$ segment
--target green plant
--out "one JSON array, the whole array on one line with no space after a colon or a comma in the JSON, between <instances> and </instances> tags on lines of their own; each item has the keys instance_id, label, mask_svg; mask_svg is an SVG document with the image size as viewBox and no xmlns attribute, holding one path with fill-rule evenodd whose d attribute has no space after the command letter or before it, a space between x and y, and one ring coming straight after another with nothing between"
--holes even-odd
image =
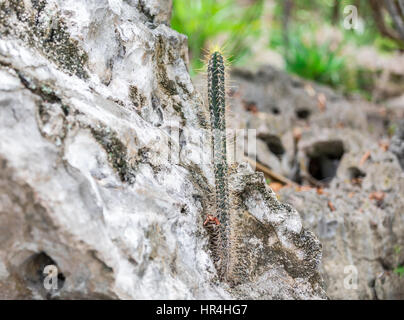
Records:
<instances>
[{"instance_id":1,"label":"green plant","mask_svg":"<svg viewBox=\"0 0 404 320\"><path fill-rule=\"evenodd\" d=\"M254 4L249 6L248 8L242 7L234 0L173 0L173 13L171 21L172 28L188 36L188 42L191 58L192 74L203 66L202 58L204 49L206 49L210 42L221 41L225 45L227 53L231 56L230 60L240 61L249 54L251 39L259 33L259 27L260 19L263 9L263 0L256 0Z\"/></svg>"},{"instance_id":2,"label":"green plant","mask_svg":"<svg viewBox=\"0 0 404 320\"><path fill-rule=\"evenodd\" d=\"M397 263L397 267L394 269L394 273L398 274L400 277L401 278L404 274L404 265L401 265ZM394 252L396 261L400 260L399 259L400 254L402 250L402 247L398 245L397 244L394 248Z\"/></svg>"},{"instance_id":3,"label":"green plant","mask_svg":"<svg viewBox=\"0 0 404 320\"><path fill-rule=\"evenodd\" d=\"M360 28L347 30L343 25L346 16L343 12L343 8L348 5L353 5L352 0L310 0L294 1L293 9L287 21L288 27L285 32L285 9L283 0L277 0L273 12L274 19L271 23L270 47L281 52L286 60L286 66L288 71L309 79L333 86L348 94L357 93L371 101L376 84L377 75L368 70L359 67L355 62L355 58L346 53L362 46L372 46L384 53L390 53L403 48L401 43L388 38L380 29L380 21L375 18L375 13L369 0L359 0L355 1L358 11ZM321 44L313 39L327 36L326 28L330 30L340 44L337 48L333 42L331 46L322 40ZM382 14L380 17L384 19L389 17ZM393 21L385 21L390 26ZM379 3L376 0L372 3Z\"/></svg>"},{"instance_id":4,"label":"green plant","mask_svg":"<svg viewBox=\"0 0 404 320\"><path fill-rule=\"evenodd\" d=\"M344 40L338 44L329 42L318 43L315 37L316 31L318 27L315 24L293 29L288 36L288 43L285 45L280 28L275 26L272 30L269 43L270 47L281 53L284 57L286 69L289 73L293 73L307 79L322 83L341 90L345 93L359 93L364 97L370 99L374 86L374 78L370 71L356 66L350 61L348 56L343 54L343 49L347 42Z\"/></svg>"},{"instance_id":5,"label":"green plant","mask_svg":"<svg viewBox=\"0 0 404 320\"><path fill-rule=\"evenodd\" d=\"M400 43L388 38L380 36L377 36L374 42L374 44L380 51L385 52L394 52L402 49L403 47Z\"/></svg>"},{"instance_id":6,"label":"green plant","mask_svg":"<svg viewBox=\"0 0 404 320\"><path fill-rule=\"evenodd\" d=\"M226 138L225 101L225 65L223 57L217 50L211 54L208 65L208 102L211 122L213 158L215 181L216 215L220 224L218 230L218 248L219 273L221 277L225 276L228 257L227 251L229 238L228 224L229 220L228 213L229 209L228 198L228 166L227 161Z\"/></svg>"},{"instance_id":7,"label":"green plant","mask_svg":"<svg viewBox=\"0 0 404 320\"><path fill-rule=\"evenodd\" d=\"M285 56L286 67L287 71L294 73L304 78L309 79L335 87L339 86L344 81L345 59L340 56L340 48L330 49L330 43L319 44L312 38L305 40L303 39L302 35L289 37L289 44L286 49Z\"/></svg>"},{"instance_id":8,"label":"green plant","mask_svg":"<svg viewBox=\"0 0 404 320\"><path fill-rule=\"evenodd\" d=\"M400 276L400 279L403 275L404 277L404 266L399 266L395 268L394 271L396 273Z\"/></svg>"},{"instance_id":9,"label":"green plant","mask_svg":"<svg viewBox=\"0 0 404 320\"><path fill-rule=\"evenodd\" d=\"M395 133L397 129L397 124L394 123L389 126L387 131L388 131L389 138L390 137L392 137Z\"/></svg>"}]
</instances>

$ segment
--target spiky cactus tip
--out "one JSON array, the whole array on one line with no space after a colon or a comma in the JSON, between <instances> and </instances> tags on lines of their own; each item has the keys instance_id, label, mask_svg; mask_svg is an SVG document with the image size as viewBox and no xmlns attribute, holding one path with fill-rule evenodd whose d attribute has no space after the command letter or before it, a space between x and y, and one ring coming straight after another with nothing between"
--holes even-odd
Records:
<instances>
[{"instance_id":1,"label":"spiky cactus tip","mask_svg":"<svg viewBox=\"0 0 404 320\"><path fill-rule=\"evenodd\" d=\"M225 270L227 263L227 251L229 246L228 213L228 170L226 144L226 131L225 108L225 66L223 56L216 50L210 57L208 65L208 101L210 113L212 136L213 160L215 177L216 213L220 223L218 227L219 231L219 248L217 248L220 253L219 261L220 265L219 269L222 276L226 273Z\"/></svg>"}]
</instances>

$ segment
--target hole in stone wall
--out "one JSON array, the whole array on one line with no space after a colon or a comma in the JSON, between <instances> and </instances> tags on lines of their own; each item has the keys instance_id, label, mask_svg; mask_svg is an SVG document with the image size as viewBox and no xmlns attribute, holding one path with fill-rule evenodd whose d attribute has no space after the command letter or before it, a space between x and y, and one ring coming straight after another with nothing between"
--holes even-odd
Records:
<instances>
[{"instance_id":1,"label":"hole in stone wall","mask_svg":"<svg viewBox=\"0 0 404 320\"><path fill-rule=\"evenodd\" d=\"M353 185L356 185L361 186L362 184L363 179L366 175L366 173L356 167L352 167L348 168L348 175L350 180Z\"/></svg>"},{"instance_id":2,"label":"hole in stone wall","mask_svg":"<svg viewBox=\"0 0 404 320\"><path fill-rule=\"evenodd\" d=\"M304 84L301 80L294 78L293 77L290 81L292 86L295 88L301 88L305 85Z\"/></svg>"},{"instance_id":3,"label":"hole in stone wall","mask_svg":"<svg viewBox=\"0 0 404 320\"><path fill-rule=\"evenodd\" d=\"M349 168L348 169L348 175L350 180L361 179L365 177L366 175L367 174L358 168L356 167L351 167Z\"/></svg>"},{"instance_id":4,"label":"hole in stone wall","mask_svg":"<svg viewBox=\"0 0 404 320\"><path fill-rule=\"evenodd\" d=\"M311 113L310 110L306 109L299 109L297 110L296 111L296 116L300 119L307 119L309 118Z\"/></svg>"},{"instance_id":5,"label":"hole in stone wall","mask_svg":"<svg viewBox=\"0 0 404 320\"><path fill-rule=\"evenodd\" d=\"M55 280L57 282L56 291L58 291L63 287L65 280L64 274L60 271L56 262L44 252L40 252L35 254L31 256L23 263L22 268L22 275L28 287L36 291L44 297L49 297L51 293L50 290L45 288L44 282L46 277L50 275L51 277L51 271L48 273L44 272L46 267L50 265L56 267L57 273Z\"/></svg>"},{"instance_id":6,"label":"hole in stone wall","mask_svg":"<svg viewBox=\"0 0 404 320\"><path fill-rule=\"evenodd\" d=\"M331 181L335 176L341 159L344 153L344 147L342 141L338 140L333 140L327 141L318 142L311 146L306 152L309 161L308 170L311 176L317 180L323 182L327 183Z\"/></svg>"},{"instance_id":7,"label":"hole in stone wall","mask_svg":"<svg viewBox=\"0 0 404 320\"><path fill-rule=\"evenodd\" d=\"M280 114L280 112L279 108L275 107L274 106L271 110L272 113L276 115Z\"/></svg>"},{"instance_id":8,"label":"hole in stone wall","mask_svg":"<svg viewBox=\"0 0 404 320\"><path fill-rule=\"evenodd\" d=\"M278 136L269 134L259 134L257 137L265 142L271 152L277 156L280 157L285 153L285 149L282 143L280 138Z\"/></svg>"}]
</instances>

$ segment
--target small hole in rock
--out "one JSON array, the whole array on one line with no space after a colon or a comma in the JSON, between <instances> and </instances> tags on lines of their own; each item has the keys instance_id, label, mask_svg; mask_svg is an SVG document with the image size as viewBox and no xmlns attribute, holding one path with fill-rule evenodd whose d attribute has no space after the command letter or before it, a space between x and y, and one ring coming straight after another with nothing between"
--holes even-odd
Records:
<instances>
[{"instance_id":1,"label":"small hole in rock","mask_svg":"<svg viewBox=\"0 0 404 320\"><path fill-rule=\"evenodd\" d=\"M351 167L349 168L348 169L348 175L350 180L359 179L364 178L366 175L367 174L358 168L356 167Z\"/></svg>"},{"instance_id":2,"label":"small hole in rock","mask_svg":"<svg viewBox=\"0 0 404 320\"><path fill-rule=\"evenodd\" d=\"M330 141L326 141L318 142L311 146L306 152L309 162L308 169L311 176L317 180L326 183L330 182L335 176L341 159L344 153L344 147L342 141L338 140L332 140Z\"/></svg>"},{"instance_id":3,"label":"small hole in rock","mask_svg":"<svg viewBox=\"0 0 404 320\"><path fill-rule=\"evenodd\" d=\"M280 157L285 153L285 149L282 143L280 138L278 136L269 134L260 134L259 133L258 138L264 141L268 147L271 152L277 156Z\"/></svg>"},{"instance_id":4,"label":"small hole in rock","mask_svg":"<svg viewBox=\"0 0 404 320\"><path fill-rule=\"evenodd\" d=\"M26 283L28 287L34 290L45 298L45 297L49 298L50 294L60 290L63 286L66 279L64 275L60 270L56 262L44 252L40 252L33 255L28 258L22 265L21 271L22 277ZM54 276L54 280L57 281L50 291L50 289L46 289L44 284L47 277L53 277L52 272L55 271ZM54 268L50 267L47 274L45 268L48 266L53 266ZM53 279L48 278L48 282L52 285Z\"/></svg>"},{"instance_id":5,"label":"small hole in rock","mask_svg":"<svg viewBox=\"0 0 404 320\"><path fill-rule=\"evenodd\" d=\"M300 109L296 110L296 116L300 119L308 119L311 113L310 110L306 109Z\"/></svg>"},{"instance_id":6,"label":"small hole in rock","mask_svg":"<svg viewBox=\"0 0 404 320\"><path fill-rule=\"evenodd\" d=\"M291 85L295 88L302 88L304 84L303 82L298 79L294 78L292 78L291 81Z\"/></svg>"},{"instance_id":7,"label":"small hole in rock","mask_svg":"<svg viewBox=\"0 0 404 320\"><path fill-rule=\"evenodd\" d=\"M276 115L280 114L280 111L277 107L273 107L271 110L272 113Z\"/></svg>"}]
</instances>

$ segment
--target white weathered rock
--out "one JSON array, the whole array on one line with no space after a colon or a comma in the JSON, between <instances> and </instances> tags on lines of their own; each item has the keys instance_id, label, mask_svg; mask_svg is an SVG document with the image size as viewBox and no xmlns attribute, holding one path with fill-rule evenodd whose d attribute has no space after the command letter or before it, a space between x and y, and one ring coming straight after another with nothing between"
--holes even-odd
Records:
<instances>
[{"instance_id":1,"label":"white weathered rock","mask_svg":"<svg viewBox=\"0 0 404 320\"><path fill-rule=\"evenodd\" d=\"M274 194L266 187L262 177L245 166L233 168L231 179L235 215L242 217L233 232L241 248L248 249L240 253L240 261L247 262L249 267L237 266L237 284L233 287L218 281L208 245L208 235L202 224L212 205L214 178L209 156L210 144L206 130L209 122L199 95L194 89L187 71L186 37L168 28L171 1L72 0L0 1L0 4L0 158L0 298L88 298L155 299L290 298L309 299L325 297L318 271L321 255L321 245L313 234L302 228L299 216L295 210L278 202ZM58 289L48 290L44 287L46 265L56 265L59 272Z\"/></svg>"}]
</instances>

